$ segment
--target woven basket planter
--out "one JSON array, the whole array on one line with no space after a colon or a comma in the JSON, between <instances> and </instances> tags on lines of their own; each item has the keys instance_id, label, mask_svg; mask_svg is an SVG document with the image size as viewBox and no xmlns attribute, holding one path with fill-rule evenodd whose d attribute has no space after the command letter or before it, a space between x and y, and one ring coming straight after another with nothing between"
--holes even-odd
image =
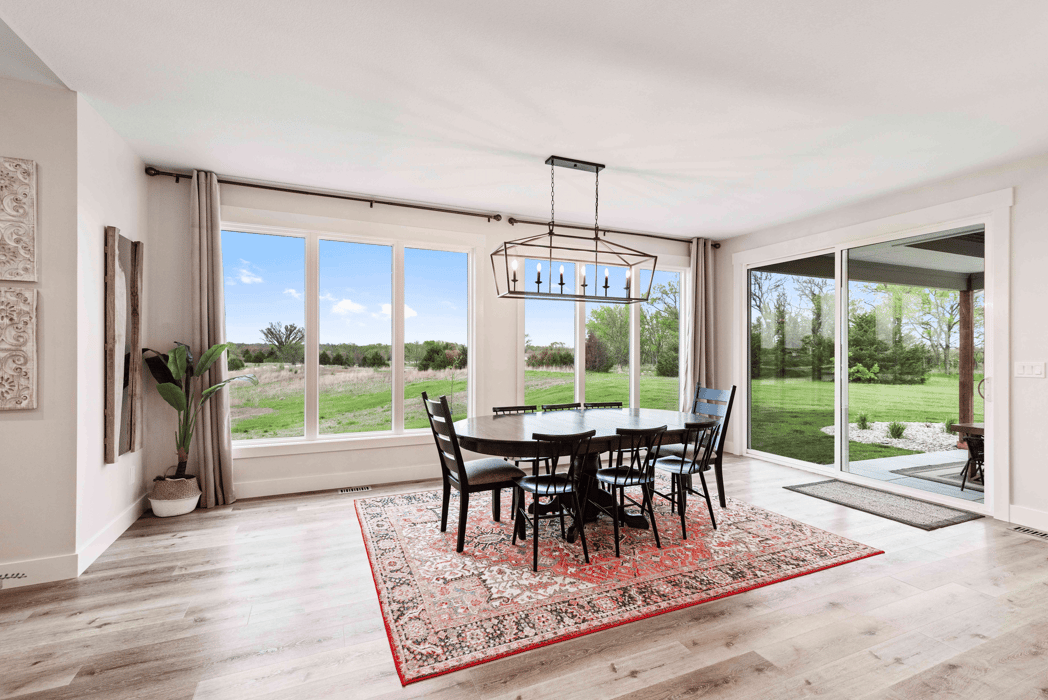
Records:
<instances>
[{"instance_id":1,"label":"woven basket planter","mask_svg":"<svg viewBox=\"0 0 1048 700\"><path fill-rule=\"evenodd\" d=\"M186 514L195 510L201 494L195 475L177 479L169 478L154 482L149 498L154 515L158 517L168 517Z\"/></svg>"}]
</instances>

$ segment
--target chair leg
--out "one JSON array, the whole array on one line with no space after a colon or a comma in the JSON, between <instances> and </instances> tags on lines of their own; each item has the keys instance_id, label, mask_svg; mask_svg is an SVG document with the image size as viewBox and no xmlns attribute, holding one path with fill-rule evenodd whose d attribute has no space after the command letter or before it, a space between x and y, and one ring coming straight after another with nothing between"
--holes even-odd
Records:
<instances>
[{"instance_id":1,"label":"chair leg","mask_svg":"<svg viewBox=\"0 0 1048 700\"><path fill-rule=\"evenodd\" d=\"M574 502L575 512L574 522L578 530L582 545L584 554L584 559L586 564L590 563L588 552L588 548L585 536L583 512L581 508L578 493L573 490L572 497Z\"/></svg>"},{"instance_id":2,"label":"chair leg","mask_svg":"<svg viewBox=\"0 0 1048 700\"><path fill-rule=\"evenodd\" d=\"M536 573L538 570L537 562L538 560L539 538L539 498L536 493L533 497L534 509L533 532L532 531L533 547L533 569Z\"/></svg>"},{"instance_id":3,"label":"chair leg","mask_svg":"<svg viewBox=\"0 0 1048 700\"><path fill-rule=\"evenodd\" d=\"M514 516L512 544L515 545L519 535L520 539L525 539L526 532L525 519L522 514L524 498L523 490L516 486L513 491L514 511Z\"/></svg>"},{"instance_id":4,"label":"chair leg","mask_svg":"<svg viewBox=\"0 0 1048 700\"><path fill-rule=\"evenodd\" d=\"M643 498L643 503L646 504L651 520L651 524L655 539L657 548L661 549L661 543L657 527L653 506L653 497L651 491L654 487L650 484L642 484Z\"/></svg>"},{"instance_id":5,"label":"chair leg","mask_svg":"<svg viewBox=\"0 0 1048 700\"><path fill-rule=\"evenodd\" d=\"M718 456L715 461L714 467L720 505L722 508L726 508L726 497L724 487L722 468L722 461L720 456Z\"/></svg>"},{"instance_id":6,"label":"chair leg","mask_svg":"<svg viewBox=\"0 0 1048 700\"><path fill-rule=\"evenodd\" d=\"M500 522L501 508L501 489L496 489L492 491L492 519L496 522Z\"/></svg>"},{"instance_id":7,"label":"chair leg","mask_svg":"<svg viewBox=\"0 0 1048 700\"><path fill-rule=\"evenodd\" d=\"M717 529L711 497L709 493L709 489L702 471L700 470L699 474L702 485L703 492L707 506L712 526L715 531Z\"/></svg>"},{"instance_id":8,"label":"chair leg","mask_svg":"<svg viewBox=\"0 0 1048 700\"><path fill-rule=\"evenodd\" d=\"M960 490L963 492L965 488L967 476L969 469L970 469L972 460L969 458L966 462L962 470L962 482Z\"/></svg>"},{"instance_id":9,"label":"chair leg","mask_svg":"<svg viewBox=\"0 0 1048 700\"><path fill-rule=\"evenodd\" d=\"M682 474L680 475L680 500L678 504L678 509L682 518L685 516L687 507L687 501L688 491L691 485L689 476Z\"/></svg>"},{"instance_id":10,"label":"chair leg","mask_svg":"<svg viewBox=\"0 0 1048 700\"><path fill-rule=\"evenodd\" d=\"M559 516L562 539L566 539L565 514L565 496L555 497L560 507L560 514Z\"/></svg>"},{"instance_id":11,"label":"chair leg","mask_svg":"<svg viewBox=\"0 0 1048 700\"><path fill-rule=\"evenodd\" d=\"M620 510L615 509L612 517L614 530L615 550L615 556L620 558L619 531L619 522ZM614 502L615 490L613 487L612 497Z\"/></svg>"},{"instance_id":12,"label":"chair leg","mask_svg":"<svg viewBox=\"0 0 1048 700\"><path fill-rule=\"evenodd\" d=\"M460 554L463 550L468 510L469 493L464 490L460 492L460 509L456 551Z\"/></svg>"},{"instance_id":13,"label":"chair leg","mask_svg":"<svg viewBox=\"0 0 1048 700\"><path fill-rule=\"evenodd\" d=\"M443 483L442 505L441 518L440 532L446 532L449 506L450 490L450 486L446 478Z\"/></svg>"},{"instance_id":14,"label":"chair leg","mask_svg":"<svg viewBox=\"0 0 1048 700\"><path fill-rule=\"evenodd\" d=\"M677 508L679 514L682 531L682 539L687 541L685 510L682 506ZM684 479L683 474L679 474L674 477L675 484L678 479L680 480L680 491L682 498L685 492Z\"/></svg>"}]
</instances>

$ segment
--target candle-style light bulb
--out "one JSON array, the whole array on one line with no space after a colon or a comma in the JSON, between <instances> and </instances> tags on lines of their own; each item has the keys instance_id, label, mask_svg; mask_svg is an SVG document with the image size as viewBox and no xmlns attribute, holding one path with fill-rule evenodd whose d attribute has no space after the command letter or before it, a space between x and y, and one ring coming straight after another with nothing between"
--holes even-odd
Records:
<instances>
[{"instance_id":1,"label":"candle-style light bulb","mask_svg":"<svg viewBox=\"0 0 1048 700\"><path fill-rule=\"evenodd\" d=\"M541 285L542 281L541 276L541 270L542 268L541 263L537 263L536 269L537 273L536 279L537 291L541 291Z\"/></svg>"},{"instance_id":2,"label":"candle-style light bulb","mask_svg":"<svg viewBox=\"0 0 1048 700\"><path fill-rule=\"evenodd\" d=\"M515 259L511 261L512 273L512 277L511 281L513 284L514 290L515 292L515 286L517 282L517 273L518 263Z\"/></svg>"},{"instance_id":3,"label":"candle-style light bulb","mask_svg":"<svg viewBox=\"0 0 1048 700\"><path fill-rule=\"evenodd\" d=\"M513 260L511 263L512 270L515 272L518 268L518 264L517 260Z\"/></svg>"},{"instance_id":4,"label":"candle-style light bulb","mask_svg":"<svg viewBox=\"0 0 1048 700\"><path fill-rule=\"evenodd\" d=\"M564 270L564 266L562 264L559 269L560 278L560 282L563 283Z\"/></svg>"},{"instance_id":5,"label":"candle-style light bulb","mask_svg":"<svg viewBox=\"0 0 1048 700\"><path fill-rule=\"evenodd\" d=\"M609 270L606 266L605 271L605 279L607 282L609 275Z\"/></svg>"}]
</instances>

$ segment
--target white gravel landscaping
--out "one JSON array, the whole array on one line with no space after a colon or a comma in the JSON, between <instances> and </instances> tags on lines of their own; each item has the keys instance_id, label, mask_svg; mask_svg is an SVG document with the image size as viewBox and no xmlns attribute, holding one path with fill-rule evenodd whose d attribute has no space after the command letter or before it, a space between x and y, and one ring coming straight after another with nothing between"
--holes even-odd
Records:
<instances>
[{"instance_id":1,"label":"white gravel landscaping","mask_svg":"<svg viewBox=\"0 0 1048 700\"><path fill-rule=\"evenodd\" d=\"M856 423L850 423L848 434L850 440L866 444L879 444L921 452L938 452L956 449L958 435L944 431L941 423L905 422L901 423L906 427L902 439L893 439L888 436L888 422L870 423L870 429L860 431ZM835 425L821 428L822 433L835 435Z\"/></svg>"}]
</instances>

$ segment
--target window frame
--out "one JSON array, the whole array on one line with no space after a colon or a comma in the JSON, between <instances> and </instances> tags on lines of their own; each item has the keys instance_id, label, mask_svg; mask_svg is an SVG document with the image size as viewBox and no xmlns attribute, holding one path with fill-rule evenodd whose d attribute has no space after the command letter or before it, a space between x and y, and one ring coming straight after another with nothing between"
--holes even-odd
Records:
<instances>
[{"instance_id":1,"label":"window frame","mask_svg":"<svg viewBox=\"0 0 1048 700\"><path fill-rule=\"evenodd\" d=\"M423 444L432 439L428 428L405 429L403 401L395 398L404 396L404 281L405 248L467 254L467 345L471 358L466 367L467 389L467 415L476 415L476 370L474 361L476 324L476 262L478 254L476 246L435 241L419 236L402 234L383 236L366 233L266 225L223 220L219 230L297 238L305 241L304 299L305 303L305 391L304 432L303 436L232 441L234 459L241 458L335 451L342 449L366 449ZM385 246L392 249L391 371L392 421L390 430L323 435L319 433L319 331L320 315L319 244L320 240ZM403 231L408 227L395 227Z\"/></svg>"}]
</instances>

